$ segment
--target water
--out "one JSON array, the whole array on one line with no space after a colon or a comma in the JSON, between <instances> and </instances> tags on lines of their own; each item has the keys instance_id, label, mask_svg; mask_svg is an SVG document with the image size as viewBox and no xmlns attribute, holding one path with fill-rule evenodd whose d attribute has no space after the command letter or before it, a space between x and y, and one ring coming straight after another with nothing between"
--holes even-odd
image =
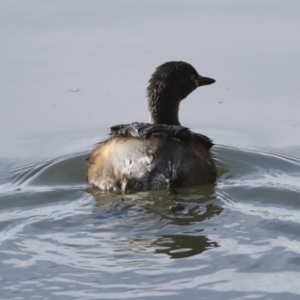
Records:
<instances>
[{"instance_id":1,"label":"water","mask_svg":"<svg viewBox=\"0 0 300 300\"><path fill-rule=\"evenodd\" d=\"M1 73L0 98L0 299L246 299L300 299L300 195L299 74L300 28L299 1L168 1L83 1L72 0L44 2L15 0L0 2ZM197 90L182 103L180 110L180 123L212 138L216 144L212 149L219 171L217 184L179 189L175 196L163 190L142 192L124 195L101 192L90 187L86 180L86 160L95 144L105 138L109 127L116 124L147 120L145 93L147 81L157 65L169 60L184 60L194 65L200 74L218 80L214 85Z\"/></svg>"},{"instance_id":2,"label":"water","mask_svg":"<svg viewBox=\"0 0 300 300\"><path fill-rule=\"evenodd\" d=\"M218 166L219 179L216 185L179 189L175 199L165 191L140 192L123 196L105 193L89 188L85 179L85 160L87 153L68 155L47 161L24 163L12 166L5 193L1 194L1 287L3 299L56 298L72 299L165 298L193 297L198 293L218 299L278 299L284 297L297 299L299 290L300 244L299 240L300 224L300 185L298 180L300 173L300 156L292 154L237 149L218 145L214 151ZM173 211L177 200L181 204L182 210Z\"/></svg>"}]
</instances>

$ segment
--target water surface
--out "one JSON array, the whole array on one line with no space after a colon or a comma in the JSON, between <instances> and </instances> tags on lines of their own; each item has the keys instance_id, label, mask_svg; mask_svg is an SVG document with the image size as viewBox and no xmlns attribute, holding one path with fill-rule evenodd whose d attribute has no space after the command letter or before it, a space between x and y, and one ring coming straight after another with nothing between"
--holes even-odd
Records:
<instances>
[{"instance_id":1,"label":"water surface","mask_svg":"<svg viewBox=\"0 0 300 300\"><path fill-rule=\"evenodd\" d=\"M50 161L22 164L11 167L10 184L6 184L6 192L1 195L1 247L2 297L9 298L13 296L22 299L40 295L46 298L64 297L68 298L81 297L85 299L163 297L192 297L198 291L208 296L229 299L255 297L262 299L278 299L284 295L292 298L298 295L299 246L300 214L299 156L259 151L250 151L219 146L213 151L218 163L219 180L216 185L178 189L179 195L173 196L164 191L141 192L124 196L104 193L88 187L85 178L85 159L87 152L55 158ZM176 205L175 200L181 204L182 210L172 210Z\"/></svg>"},{"instance_id":2,"label":"water surface","mask_svg":"<svg viewBox=\"0 0 300 300\"><path fill-rule=\"evenodd\" d=\"M300 200L299 69L299 1L142 1L53 1L47 2L1 1L0 18L1 56L0 121L0 299L283 299L300 299ZM147 120L145 93L148 78L156 66L168 60L184 60L194 65L200 74L218 79L215 85L197 90L181 104L180 118L182 124L211 137L216 144L212 149L218 168L217 184L179 189L176 197L163 190L132 193L125 195L101 192L90 187L86 180L86 159L96 143L105 138L110 125Z\"/></svg>"}]
</instances>

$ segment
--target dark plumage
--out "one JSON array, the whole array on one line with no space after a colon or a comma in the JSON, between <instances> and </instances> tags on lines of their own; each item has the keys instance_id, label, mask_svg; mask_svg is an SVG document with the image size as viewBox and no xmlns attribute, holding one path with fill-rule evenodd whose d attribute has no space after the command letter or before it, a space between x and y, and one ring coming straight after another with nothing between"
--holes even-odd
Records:
<instances>
[{"instance_id":1,"label":"dark plumage","mask_svg":"<svg viewBox=\"0 0 300 300\"><path fill-rule=\"evenodd\" d=\"M216 182L216 169L209 150L213 144L209 138L203 135L192 132L187 128L180 125L178 117L179 106L180 102L199 86L211 84L216 80L200 76L190 64L183 62L168 62L158 67L150 79L147 91L147 97L151 123L135 123L123 125L116 125L111 128L111 137L103 142L94 150L89 159L88 166L88 179L91 184L103 190L120 190L125 191L129 189L136 190L157 189L169 187L189 186Z\"/></svg>"}]
</instances>

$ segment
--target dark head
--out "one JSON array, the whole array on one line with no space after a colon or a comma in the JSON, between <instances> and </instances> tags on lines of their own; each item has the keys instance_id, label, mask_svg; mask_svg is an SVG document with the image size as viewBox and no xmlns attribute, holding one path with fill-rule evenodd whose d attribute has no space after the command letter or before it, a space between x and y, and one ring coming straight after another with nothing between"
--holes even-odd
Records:
<instances>
[{"instance_id":1,"label":"dark head","mask_svg":"<svg viewBox=\"0 0 300 300\"><path fill-rule=\"evenodd\" d=\"M167 62L159 66L150 78L147 90L147 97L151 123L160 124L180 125L178 118L179 104L185 98L193 91L200 86L212 84L216 80L209 78L200 76L194 68L190 64L179 61L177 62Z\"/></svg>"}]
</instances>

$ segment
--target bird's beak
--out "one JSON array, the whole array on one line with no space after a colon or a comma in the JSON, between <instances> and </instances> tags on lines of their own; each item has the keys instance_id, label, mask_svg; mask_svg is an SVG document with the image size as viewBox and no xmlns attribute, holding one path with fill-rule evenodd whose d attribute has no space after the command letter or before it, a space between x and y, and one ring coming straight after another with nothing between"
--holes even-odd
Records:
<instances>
[{"instance_id":1,"label":"bird's beak","mask_svg":"<svg viewBox=\"0 0 300 300\"><path fill-rule=\"evenodd\" d=\"M203 77L199 75L200 76L196 79L195 80L196 86L198 87L200 86L213 84L215 81L214 79L206 77Z\"/></svg>"}]
</instances>

